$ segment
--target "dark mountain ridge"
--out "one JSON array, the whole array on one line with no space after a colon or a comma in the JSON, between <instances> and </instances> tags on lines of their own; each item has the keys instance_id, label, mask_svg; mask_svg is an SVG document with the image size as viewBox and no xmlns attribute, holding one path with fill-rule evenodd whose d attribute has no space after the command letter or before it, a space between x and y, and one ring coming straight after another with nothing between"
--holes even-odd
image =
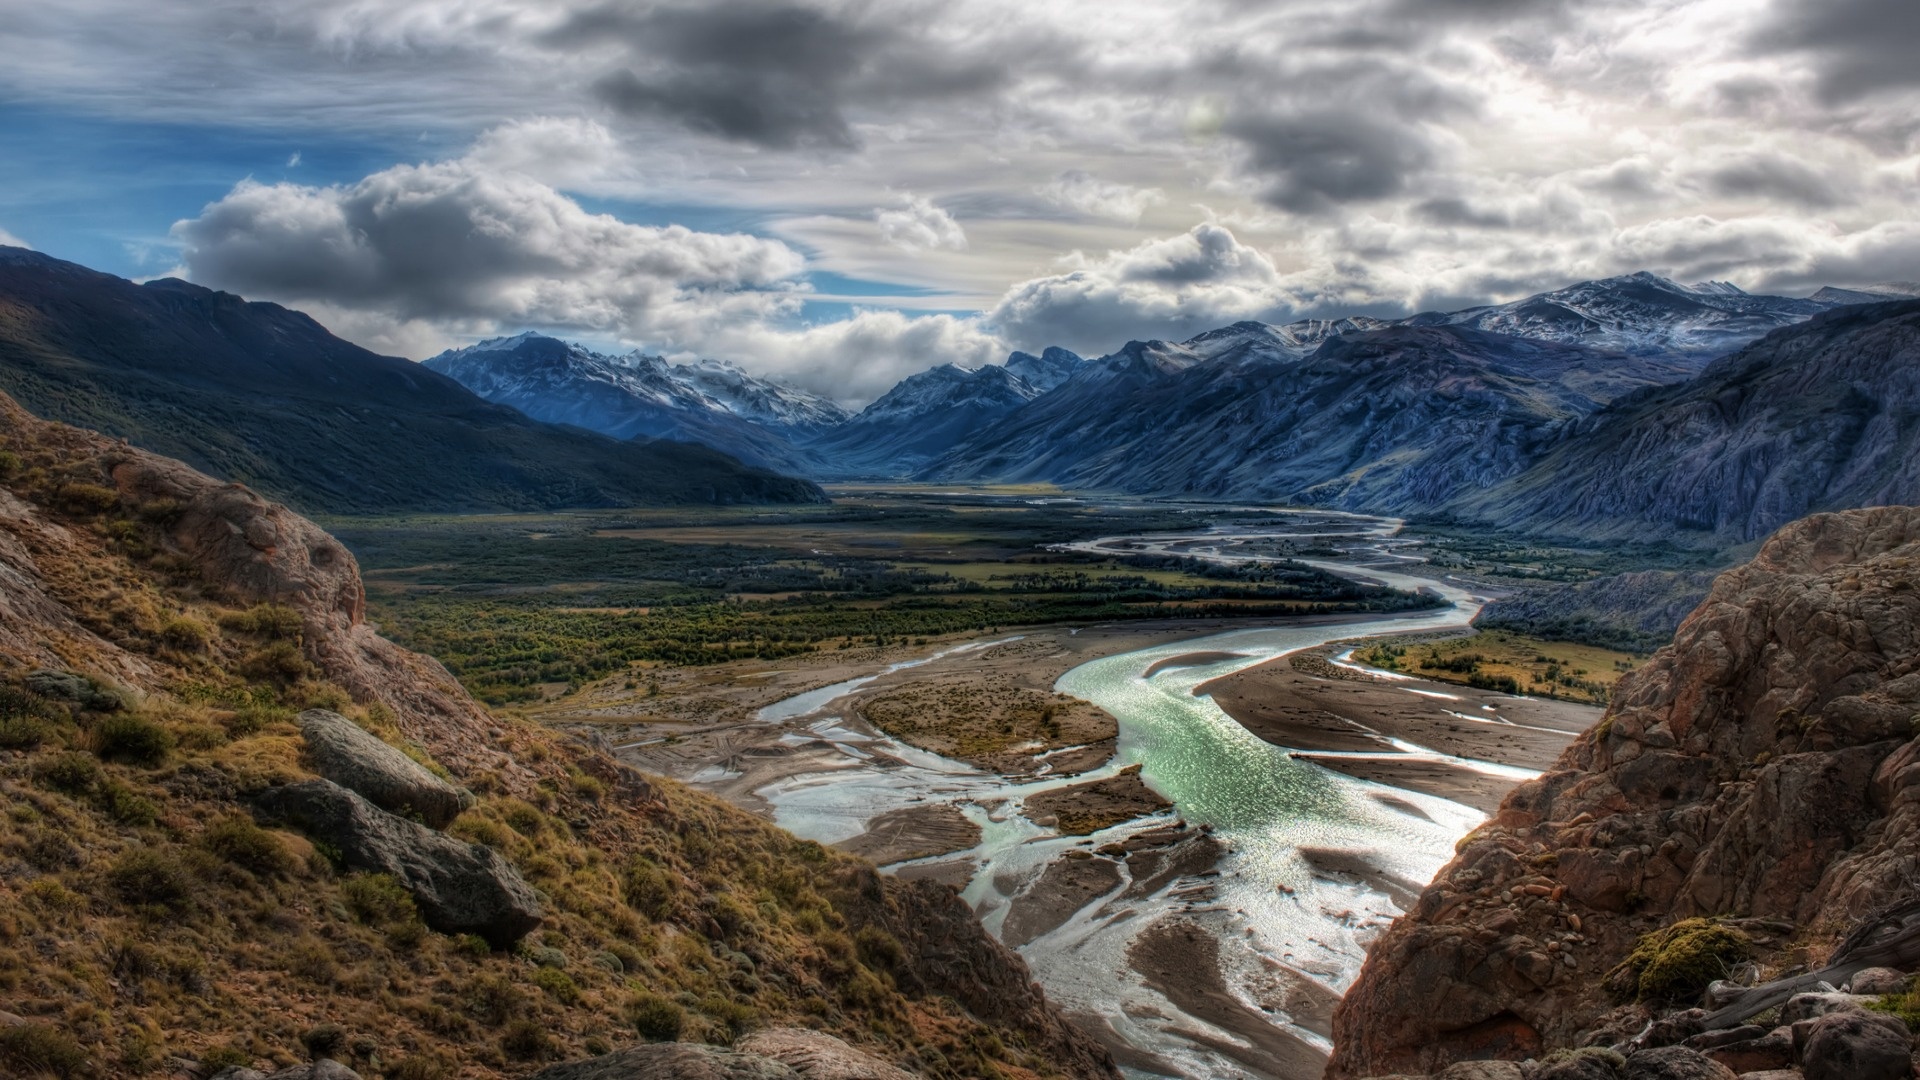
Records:
<instances>
[{"instance_id":1,"label":"dark mountain ridge","mask_svg":"<svg viewBox=\"0 0 1920 1080\"><path fill-rule=\"evenodd\" d=\"M702 502L817 501L823 497L811 483L760 470L703 447L664 442L625 443L578 429L539 423L514 410L484 402L451 379L400 358L378 355L335 337L304 313L170 279L138 284L22 249L0 248L0 388L40 415L100 430L230 479L253 485L308 510L338 513L515 510Z\"/></svg>"}]
</instances>

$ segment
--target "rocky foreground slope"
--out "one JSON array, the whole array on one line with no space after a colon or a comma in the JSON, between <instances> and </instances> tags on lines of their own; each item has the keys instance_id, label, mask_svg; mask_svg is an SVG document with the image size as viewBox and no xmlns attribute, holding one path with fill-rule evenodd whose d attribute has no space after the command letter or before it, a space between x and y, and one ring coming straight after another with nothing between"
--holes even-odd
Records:
<instances>
[{"instance_id":1,"label":"rocky foreground slope","mask_svg":"<svg viewBox=\"0 0 1920 1080\"><path fill-rule=\"evenodd\" d=\"M436 662L384 641L367 622L354 558L317 526L246 489L92 433L36 419L0 395L0 807L0 1076L93 1078L291 1067L310 1055L330 1063L288 1076L436 1078L526 1075L844 1077L1113 1077L1108 1055L1061 1021L1015 955L992 940L948 888L898 881L668 781L645 778L598 750L480 709Z\"/></svg>"},{"instance_id":2,"label":"rocky foreground slope","mask_svg":"<svg viewBox=\"0 0 1920 1080\"><path fill-rule=\"evenodd\" d=\"M1667 648L1618 684L1610 711L1544 775L1515 789L1492 819L1461 842L1458 855L1378 943L1336 1015L1331 1078L1437 1073L1461 1061L1547 1059L1556 1050L1615 1044L1630 1051L1691 1037L1692 1046L1660 1051L1696 1071L1617 1071L1617 1061L1596 1050L1579 1064L1474 1074L1511 1077L1726 1076L1801 1063L1807 1077L1907 1076L1905 1027L1887 1065L1814 1066L1803 1030L1771 1030L1828 1007L1795 1000L1721 1036L1701 1034L1705 1018L1667 1011L1697 1004L1710 979L1747 982L1822 966L1869 915L1920 893L1920 508L1889 507L1812 516L1779 530L1748 565L1722 574ZM1861 1013L1828 1026L1891 1031L1891 1019ZM1852 975L1842 970L1821 975L1837 984Z\"/></svg>"}]
</instances>

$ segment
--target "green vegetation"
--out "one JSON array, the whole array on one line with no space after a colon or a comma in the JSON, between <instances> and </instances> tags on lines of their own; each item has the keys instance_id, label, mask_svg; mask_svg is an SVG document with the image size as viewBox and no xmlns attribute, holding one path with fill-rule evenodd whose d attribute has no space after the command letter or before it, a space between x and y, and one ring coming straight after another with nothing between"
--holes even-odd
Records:
<instances>
[{"instance_id":1,"label":"green vegetation","mask_svg":"<svg viewBox=\"0 0 1920 1080\"><path fill-rule=\"evenodd\" d=\"M1673 1004L1695 1001L1712 981L1725 978L1734 965L1750 957L1751 944L1745 933L1711 919L1691 918L1642 936L1626 959L1607 978L1610 986L1636 1000Z\"/></svg>"},{"instance_id":2,"label":"green vegetation","mask_svg":"<svg viewBox=\"0 0 1920 1080\"><path fill-rule=\"evenodd\" d=\"M1493 629L1469 636L1418 644L1378 643L1357 650L1353 658L1362 664L1486 690L1605 704L1617 679L1644 661L1645 657L1566 642L1551 642Z\"/></svg>"},{"instance_id":3,"label":"green vegetation","mask_svg":"<svg viewBox=\"0 0 1920 1080\"><path fill-rule=\"evenodd\" d=\"M574 687L641 664L701 665L1050 623L1125 619L1276 615L1329 610L1393 610L1431 605L1432 599L1361 585L1297 563L1228 568L1176 558L1104 559L1047 551L1044 545L1124 531L1196 526L1213 518L1169 509L1031 505L1024 500L895 491L828 506L768 511L720 511L700 517L681 512L354 521L335 526L363 563L377 621L397 641L442 660L474 693L493 704L536 699L550 686Z\"/></svg>"}]
</instances>

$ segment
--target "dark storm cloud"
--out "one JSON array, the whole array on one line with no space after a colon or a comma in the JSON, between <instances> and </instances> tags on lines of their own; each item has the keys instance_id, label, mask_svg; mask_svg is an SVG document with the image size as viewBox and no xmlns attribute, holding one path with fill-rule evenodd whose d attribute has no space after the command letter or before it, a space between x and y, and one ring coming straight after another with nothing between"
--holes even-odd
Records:
<instances>
[{"instance_id":1,"label":"dark storm cloud","mask_svg":"<svg viewBox=\"0 0 1920 1080\"><path fill-rule=\"evenodd\" d=\"M1920 86L1920 4L1912 0L1775 0L1770 18L1749 43L1757 53L1797 52L1810 56L1816 65L1820 95L1830 103L1851 101L1884 90Z\"/></svg>"},{"instance_id":2,"label":"dark storm cloud","mask_svg":"<svg viewBox=\"0 0 1920 1080\"><path fill-rule=\"evenodd\" d=\"M1751 157L1713 169L1707 176L1708 186L1715 193L1728 196L1776 199L1810 207L1829 207L1841 203L1842 195L1830 180L1802 162L1779 156Z\"/></svg>"},{"instance_id":3,"label":"dark storm cloud","mask_svg":"<svg viewBox=\"0 0 1920 1080\"><path fill-rule=\"evenodd\" d=\"M576 14L545 38L550 47L573 48L618 43L624 54L618 67L592 82L596 96L622 114L663 117L702 132L775 150L811 146L850 150L859 144L848 114L859 107L973 94L993 89L1009 76L1000 61L945 48L925 34L920 18L909 8L829 7L774 0L728 0L687 5L630 3L601 5Z\"/></svg>"},{"instance_id":4,"label":"dark storm cloud","mask_svg":"<svg viewBox=\"0 0 1920 1080\"><path fill-rule=\"evenodd\" d=\"M1342 203L1386 198L1404 191L1411 177L1431 166L1434 155L1427 138L1415 124L1389 122L1360 109L1324 108L1280 115L1235 116L1228 119L1223 131L1247 147L1249 169L1265 182L1261 198L1275 206L1298 213L1320 212Z\"/></svg>"}]
</instances>

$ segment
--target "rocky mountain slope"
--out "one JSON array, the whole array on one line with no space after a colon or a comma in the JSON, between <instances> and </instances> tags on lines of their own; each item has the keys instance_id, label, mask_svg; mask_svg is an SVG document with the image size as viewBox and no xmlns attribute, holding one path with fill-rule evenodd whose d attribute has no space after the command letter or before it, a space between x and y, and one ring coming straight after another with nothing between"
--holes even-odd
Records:
<instances>
[{"instance_id":1,"label":"rocky mountain slope","mask_svg":"<svg viewBox=\"0 0 1920 1080\"><path fill-rule=\"evenodd\" d=\"M983 429L923 471L925 477L943 480L1049 481L1075 487L1319 504L1381 512L1427 511L1446 505L1462 491L1483 488L1524 470L1560 429L1617 396L1685 376L1676 365L1573 345L1534 341L1452 326L1394 327L1329 334L1305 356L1262 324L1250 324L1183 343L1137 342L1089 366L1045 396Z\"/></svg>"},{"instance_id":2,"label":"rocky mountain slope","mask_svg":"<svg viewBox=\"0 0 1920 1080\"><path fill-rule=\"evenodd\" d=\"M1451 508L1464 516L1539 533L1589 536L1642 537L1661 533L1702 545L1748 542L1814 510L1920 502L1920 301L1845 306L1773 334L1716 362L1689 382L1632 395L1571 429L1520 476L1460 500Z\"/></svg>"},{"instance_id":3,"label":"rocky mountain slope","mask_svg":"<svg viewBox=\"0 0 1920 1080\"><path fill-rule=\"evenodd\" d=\"M1721 575L1670 645L1618 684L1605 719L1575 742L1548 773L1513 790L1494 817L1460 843L1457 856L1371 950L1362 973L1335 1015L1330 1079L1434 1072L1467 1059L1546 1059L1556 1050L1614 1043L1632 1051L1700 1033L1700 1013L1647 1024L1668 1009L1696 1004L1710 979L1803 971L1859 944L1842 938L1888 904L1914 900L1914 867L1920 866L1920 744L1912 721L1920 707L1920 508L1888 507L1812 516L1784 527L1763 545L1751 563ZM1751 1068L1787 1068L1800 1059L1809 1077L1909 1075L1907 1029L1900 1027L1893 1072L1815 1070L1800 1031L1772 1032L1763 1023L1660 1052L1694 1071L1633 1071L1630 1076L1733 1076L1734 1068L1693 1059L1709 1055ZM1555 1079L1618 1077L1617 1063L1565 1064Z\"/></svg>"},{"instance_id":4,"label":"rocky mountain slope","mask_svg":"<svg viewBox=\"0 0 1920 1080\"><path fill-rule=\"evenodd\" d=\"M379 356L337 338L303 314L167 278L140 285L17 248L0 248L0 388L43 415L101 430L227 478L242 480L309 510L348 513L418 510L463 511L704 502L811 501L822 497L811 484L751 468L712 450L664 442L629 443L531 420L513 409L487 404L454 381L403 359Z\"/></svg>"},{"instance_id":5,"label":"rocky mountain slope","mask_svg":"<svg viewBox=\"0 0 1920 1080\"><path fill-rule=\"evenodd\" d=\"M829 430L808 444L807 450L817 460L817 475L836 477L897 477L909 474L955 444L1040 396L1041 391L1018 374L1013 365L989 365L969 370L946 364L907 377L840 427ZM1059 368L1048 367L1038 372L1050 378ZM1020 368L1036 372L1036 366L1022 363Z\"/></svg>"},{"instance_id":6,"label":"rocky mountain slope","mask_svg":"<svg viewBox=\"0 0 1920 1080\"><path fill-rule=\"evenodd\" d=\"M1453 325L1532 339L1582 344L1635 354L1703 360L1717 356L1780 327L1791 325L1821 312L1838 300L1805 299L1749 294L1726 282L1706 282L1688 286L1643 271L1618 277L1585 282L1500 305L1418 315L1406 321L1409 325Z\"/></svg>"},{"instance_id":7,"label":"rocky mountain slope","mask_svg":"<svg viewBox=\"0 0 1920 1080\"><path fill-rule=\"evenodd\" d=\"M768 1077L1114 1077L1107 1055L1063 1023L1013 954L989 938L949 888L897 881L672 782L643 777L600 749L480 708L436 662L384 641L365 620L363 584L348 550L285 507L114 439L36 419L0 394L0 800L0 1075L93 1078L290 1066L306 1055L327 1061L286 1076L437 1078L527 1075L560 1058L582 1061L548 1075L689 1075L716 1062Z\"/></svg>"},{"instance_id":8,"label":"rocky mountain slope","mask_svg":"<svg viewBox=\"0 0 1920 1080\"><path fill-rule=\"evenodd\" d=\"M809 463L794 443L844 422L849 414L831 402L760 379L715 360L684 366L639 353L611 357L530 331L512 338L493 339L431 357L421 365L451 378L488 401L513 408L537 420L583 428L619 439L654 438L705 445L759 466L790 471L804 471Z\"/></svg>"},{"instance_id":9,"label":"rocky mountain slope","mask_svg":"<svg viewBox=\"0 0 1920 1080\"><path fill-rule=\"evenodd\" d=\"M1473 624L1482 629L1502 629L1549 640L1572 641L1631 652L1650 652L1670 642L1679 625L1705 597L1715 575L1706 571L1672 571L1648 570L1611 575L1584 582L1534 587L1486 605Z\"/></svg>"}]
</instances>

